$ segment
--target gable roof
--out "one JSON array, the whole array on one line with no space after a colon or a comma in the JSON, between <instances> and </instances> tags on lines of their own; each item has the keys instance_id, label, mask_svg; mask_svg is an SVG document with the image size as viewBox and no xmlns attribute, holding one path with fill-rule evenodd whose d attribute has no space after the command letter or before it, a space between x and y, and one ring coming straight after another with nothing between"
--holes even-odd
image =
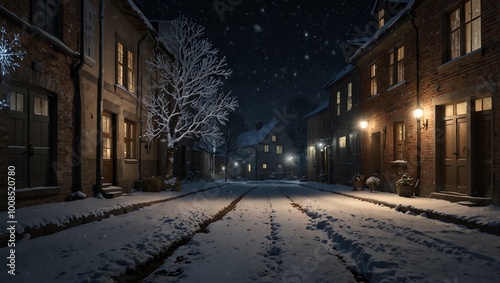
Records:
<instances>
[{"instance_id":1,"label":"gable roof","mask_svg":"<svg viewBox=\"0 0 500 283\"><path fill-rule=\"evenodd\" d=\"M322 112L328 109L329 105L329 101L325 101L317 108L311 112L305 115L303 118L306 119L310 118L317 115Z\"/></svg>"},{"instance_id":2,"label":"gable roof","mask_svg":"<svg viewBox=\"0 0 500 283\"><path fill-rule=\"evenodd\" d=\"M244 147L253 146L257 145L264 141L264 140L273 130L278 124L279 122L278 120L274 120L264 125L260 128L261 129L248 131L244 133L243 133L239 136L238 143L240 147Z\"/></svg>"},{"instance_id":3,"label":"gable roof","mask_svg":"<svg viewBox=\"0 0 500 283\"><path fill-rule=\"evenodd\" d=\"M375 33L372 37L352 54L348 60L348 62L352 62L356 60L361 54L368 50L370 50L373 45L375 45L375 42L389 31L394 27L397 26L396 23L403 19L403 16L408 14L415 5L418 0L409 0L407 1L399 1L404 4L407 3L405 7L397 14L393 17L383 26L379 29Z\"/></svg>"},{"instance_id":4,"label":"gable roof","mask_svg":"<svg viewBox=\"0 0 500 283\"><path fill-rule=\"evenodd\" d=\"M332 85L355 69L355 65L353 64L348 64L338 73L331 79L326 83L324 87L327 88Z\"/></svg>"}]
</instances>

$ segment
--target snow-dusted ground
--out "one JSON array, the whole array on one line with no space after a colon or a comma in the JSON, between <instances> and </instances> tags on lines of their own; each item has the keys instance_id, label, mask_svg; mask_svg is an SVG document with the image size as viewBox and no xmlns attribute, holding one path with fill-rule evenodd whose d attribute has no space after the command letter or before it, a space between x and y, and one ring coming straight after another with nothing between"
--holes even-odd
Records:
<instances>
[{"instance_id":1,"label":"snow-dusted ground","mask_svg":"<svg viewBox=\"0 0 500 283\"><path fill-rule=\"evenodd\" d=\"M275 184L264 184L253 190L240 201L234 210L229 213L221 220L210 225L207 233L200 233L193 237L189 243L179 249L164 263L162 267L143 282L306 282L355 282L353 275L335 254L339 254L332 249L326 234L319 230L311 228L309 217L292 206L289 200L285 198Z\"/></svg>"},{"instance_id":2,"label":"snow-dusted ground","mask_svg":"<svg viewBox=\"0 0 500 283\"><path fill-rule=\"evenodd\" d=\"M5 263L0 266L0 282L113 282L113 278L146 263L184 237L193 237L187 244L177 249L160 269L144 280L158 282L353 282L354 276L347 268L372 282L496 282L500 273L500 237L427 218L423 215L404 214L396 210L343 196L284 182L244 182L231 184L153 205L125 214L78 226L55 234L16 243L16 276L8 275ZM475 208L462 207L455 204L447 208L448 202L437 201L447 213L465 217L479 217L484 223L495 223L499 216L497 207ZM212 223L208 228L208 233L196 233L201 223L210 219L244 194L244 196L222 220ZM383 198L387 195L387 202L420 202L419 206L432 205L435 200L396 198L391 194L359 192L351 192L361 195ZM35 218L44 220L24 219L28 223L41 223L54 221L40 213L49 205L35 208L39 213ZM311 183L307 185L335 190L335 186ZM4 259L9 252L8 248L0 248L0 254ZM26 209L19 209L18 222L23 222L21 217ZM115 202L132 201L136 195ZM149 194L155 198L166 198L160 194ZM71 214L68 209L66 218L82 211ZM194 191L205 187L193 187ZM60 223L65 220L59 216Z\"/></svg>"}]
</instances>

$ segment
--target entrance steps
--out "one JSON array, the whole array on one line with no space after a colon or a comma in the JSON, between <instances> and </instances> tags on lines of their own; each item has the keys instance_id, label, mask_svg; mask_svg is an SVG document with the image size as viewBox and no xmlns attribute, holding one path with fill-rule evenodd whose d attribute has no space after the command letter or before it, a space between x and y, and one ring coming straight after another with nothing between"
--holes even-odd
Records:
<instances>
[{"instance_id":1,"label":"entrance steps","mask_svg":"<svg viewBox=\"0 0 500 283\"><path fill-rule=\"evenodd\" d=\"M492 200L491 198L481 197L475 197L459 193L446 191L440 191L438 192L432 192L429 198L439 199L457 203L462 205L471 206L485 206L490 205Z\"/></svg>"},{"instance_id":2,"label":"entrance steps","mask_svg":"<svg viewBox=\"0 0 500 283\"><path fill-rule=\"evenodd\" d=\"M115 198L119 197L123 195L123 192L121 187L104 184L102 190L102 194L104 198L109 199Z\"/></svg>"}]
</instances>

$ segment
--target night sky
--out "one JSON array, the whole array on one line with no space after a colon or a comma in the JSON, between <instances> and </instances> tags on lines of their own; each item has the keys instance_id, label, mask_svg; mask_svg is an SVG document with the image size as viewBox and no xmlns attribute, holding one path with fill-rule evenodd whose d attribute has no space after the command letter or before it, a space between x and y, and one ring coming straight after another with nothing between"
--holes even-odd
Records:
<instances>
[{"instance_id":1,"label":"night sky","mask_svg":"<svg viewBox=\"0 0 500 283\"><path fill-rule=\"evenodd\" d=\"M277 1L221 0L188 1L140 0L144 12L151 20L172 20L183 14L206 28L205 35L219 51L219 55L226 57L228 68L233 69L233 75L224 83L223 90L232 92L238 99L240 106L238 110L245 118L248 124L252 125L257 121L269 121L277 111L281 112L288 101L298 96L305 96L315 101L317 105L328 99L328 94L323 85L346 65L346 51L341 46L346 40L370 34L370 23L375 20L370 13L376 0L359 0L301 1L293 0Z\"/></svg>"}]
</instances>

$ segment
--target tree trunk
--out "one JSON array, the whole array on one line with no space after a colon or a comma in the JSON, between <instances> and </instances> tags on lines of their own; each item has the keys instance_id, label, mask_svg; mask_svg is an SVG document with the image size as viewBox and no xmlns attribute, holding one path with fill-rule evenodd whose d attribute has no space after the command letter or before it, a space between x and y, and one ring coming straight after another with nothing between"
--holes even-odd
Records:
<instances>
[{"instance_id":1,"label":"tree trunk","mask_svg":"<svg viewBox=\"0 0 500 283\"><path fill-rule=\"evenodd\" d=\"M173 171L174 157L174 153L175 151L173 147L167 147L167 154L166 159L167 157L166 168L166 178L167 180L173 178Z\"/></svg>"}]
</instances>

